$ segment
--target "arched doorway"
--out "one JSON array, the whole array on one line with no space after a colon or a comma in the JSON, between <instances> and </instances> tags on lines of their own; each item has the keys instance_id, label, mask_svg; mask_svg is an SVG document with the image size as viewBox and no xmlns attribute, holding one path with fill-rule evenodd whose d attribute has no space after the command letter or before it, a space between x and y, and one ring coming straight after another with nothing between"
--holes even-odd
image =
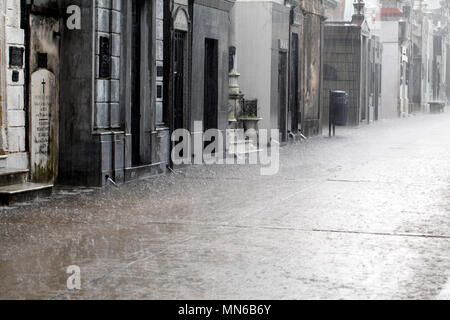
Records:
<instances>
[{"instance_id":1,"label":"arched doorway","mask_svg":"<svg viewBox=\"0 0 450 320\"><path fill-rule=\"evenodd\" d=\"M189 81L188 77L189 73L188 39L189 33L189 19L187 11L183 7L178 7L174 13L173 24L173 48L172 52L173 78L173 90L172 94L173 110L172 129L175 130L183 128L189 128L188 106L189 104L189 87L188 85Z\"/></svg>"}]
</instances>

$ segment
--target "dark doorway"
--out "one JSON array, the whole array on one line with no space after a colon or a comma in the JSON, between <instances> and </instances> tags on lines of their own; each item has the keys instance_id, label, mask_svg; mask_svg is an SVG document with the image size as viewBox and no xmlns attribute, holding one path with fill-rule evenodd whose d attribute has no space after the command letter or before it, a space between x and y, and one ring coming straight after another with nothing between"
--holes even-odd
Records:
<instances>
[{"instance_id":1,"label":"dark doorway","mask_svg":"<svg viewBox=\"0 0 450 320\"><path fill-rule=\"evenodd\" d=\"M374 120L377 121L379 120L379 108L380 88L381 64L376 64L375 67L375 71L374 88L375 86L374 93L374 104L375 108L374 113Z\"/></svg>"},{"instance_id":2,"label":"dark doorway","mask_svg":"<svg viewBox=\"0 0 450 320\"><path fill-rule=\"evenodd\" d=\"M206 131L210 129L218 129L218 41L213 39L205 39L205 54L204 77L204 130Z\"/></svg>"},{"instance_id":3,"label":"dark doorway","mask_svg":"<svg viewBox=\"0 0 450 320\"><path fill-rule=\"evenodd\" d=\"M280 138L282 142L287 142L287 85L286 87L287 79L287 52L280 52L279 55L278 86L279 104L279 122Z\"/></svg>"},{"instance_id":4,"label":"dark doorway","mask_svg":"<svg viewBox=\"0 0 450 320\"><path fill-rule=\"evenodd\" d=\"M141 17L140 19L141 11L141 5L140 1L133 1L132 10L132 21L133 19L132 28L132 59L131 92L132 90L131 99L131 124L132 146L132 162L133 166L137 166L141 164L140 153L140 142L141 120L141 105L140 97L141 89L140 91L141 83L140 79L141 75Z\"/></svg>"},{"instance_id":5,"label":"dark doorway","mask_svg":"<svg viewBox=\"0 0 450 320\"><path fill-rule=\"evenodd\" d=\"M173 91L174 98L173 123L173 130L185 128L184 110L185 98L185 54L186 36L186 32L176 30L174 33L174 73L173 77L174 81L174 93Z\"/></svg>"},{"instance_id":6,"label":"dark doorway","mask_svg":"<svg viewBox=\"0 0 450 320\"><path fill-rule=\"evenodd\" d=\"M367 90L368 68L368 63L367 59L368 57L368 53L367 38L363 36L362 45L363 49L362 54L362 65L361 70L362 68L361 89L361 94L360 121L368 120L367 119L367 113L366 111L368 107L367 98L368 90Z\"/></svg>"},{"instance_id":7,"label":"dark doorway","mask_svg":"<svg viewBox=\"0 0 450 320\"><path fill-rule=\"evenodd\" d=\"M291 62L290 73L291 71L290 82L290 99L289 108L291 124L291 128L292 133L297 134L299 130L299 38L298 34L294 33L292 35L292 43Z\"/></svg>"}]
</instances>

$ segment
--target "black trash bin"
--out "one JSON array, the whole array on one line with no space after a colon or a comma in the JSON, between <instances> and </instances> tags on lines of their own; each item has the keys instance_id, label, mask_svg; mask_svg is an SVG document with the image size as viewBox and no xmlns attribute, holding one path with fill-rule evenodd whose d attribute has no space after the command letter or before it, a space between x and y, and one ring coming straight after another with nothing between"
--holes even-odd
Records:
<instances>
[{"instance_id":1,"label":"black trash bin","mask_svg":"<svg viewBox=\"0 0 450 320\"><path fill-rule=\"evenodd\" d=\"M347 123L347 119L349 106L348 99L348 94L343 91L330 91L330 123L336 126L345 126Z\"/></svg>"}]
</instances>

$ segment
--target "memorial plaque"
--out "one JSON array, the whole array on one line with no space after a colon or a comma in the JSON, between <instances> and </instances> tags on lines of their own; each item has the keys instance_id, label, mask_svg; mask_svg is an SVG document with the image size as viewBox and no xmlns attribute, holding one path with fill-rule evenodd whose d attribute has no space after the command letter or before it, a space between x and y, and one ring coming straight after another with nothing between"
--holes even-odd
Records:
<instances>
[{"instance_id":1,"label":"memorial plaque","mask_svg":"<svg viewBox=\"0 0 450 320\"><path fill-rule=\"evenodd\" d=\"M50 182L54 176L54 165L52 162L55 157L56 147L55 127L53 122L57 119L56 108L56 97L55 76L49 71L45 69L40 69L32 74L31 79L31 124L32 128L31 147L31 165L33 182Z\"/></svg>"},{"instance_id":2,"label":"memorial plaque","mask_svg":"<svg viewBox=\"0 0 450 320\"><path fill-rule=\"evenodd\" d=\"M18 47L10 47L9 50L9 55L10 67L17 67L22 68L23 66L23 62L24 48Z\"/></svg>"},{"instance_id":3,"label":"memorial plaque","mask_svg":"<svg viewBox=\"0 0 450 320\"><path fill-rule=\"evenodd\" d=\"M157 100L161 100L163 97L163 85L161 84L157 84Z\"/></svg>"},{"instance_id":4,"label":"memorial plaque","mask_svg":"<svg viewBox=\"0 0 450 320\"><path fill-rule=\"evenodd\" d=\"M161 79L161 77L162 79L164 75L164 71L163 66L157 66L157 78Z\"/></svg>"},{"instance_id":5,"label":"memorial plaque","mask_svg":"<svg viewBox=\"0 0 450 320\"><path fill-rule=\"evenodd\" d=\"M279 49L285 51L289 50L289 40L281 39L279 39Z\"/></svg>"},{"instance_id":6,"label":"memorial plaque","mask_svg":"<svg viewBox=\"0 0 450 320\"><path fill-rule=\"evenodd\" d=\"M13 70L12 75L12 81L15 83L19 82L20 78L20 76L19 71L15 70Z\"/></svg>"},{"instance_id":7,"label":"memorial plaque","mask_svg":"<svg viewBox=\"0 0 450 320\"><path fill-rule=\"evenodd\" d=\"M99 58L100 59L99 64L99 77L102 78L110 78L111 76L111 66L110 45L110 39L106 37L100 37L99 43L100 47Z\"/></svg>"}]
</instances>

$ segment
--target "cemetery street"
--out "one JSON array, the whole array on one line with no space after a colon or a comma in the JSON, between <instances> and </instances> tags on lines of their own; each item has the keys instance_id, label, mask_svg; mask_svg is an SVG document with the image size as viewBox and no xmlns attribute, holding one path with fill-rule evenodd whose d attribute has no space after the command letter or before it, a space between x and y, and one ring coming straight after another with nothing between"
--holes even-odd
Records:
<instances>
[{"instance_id":1,"label":"cemetery street","mask_svg":"<svg viewBox=\"0 0 450 320\"><path fill-rule=\"evenodd\" d=\"M450 298L450 198L449 194L450 172L450 114L420 116L378 123L356 129L338 128L336 138L319 137L300 143L295 143L281 149L281 170L277 176L262 177L258 166L195 166L179 169L173 174L104 189L56 189L51 199L2 209L0 215L0 298L78 299L83 298L128 299L230 299L375 298L414 299ZM72 264L81 268L81 290L67 291L67 270Z\"/></svg>"}]
</instances>

